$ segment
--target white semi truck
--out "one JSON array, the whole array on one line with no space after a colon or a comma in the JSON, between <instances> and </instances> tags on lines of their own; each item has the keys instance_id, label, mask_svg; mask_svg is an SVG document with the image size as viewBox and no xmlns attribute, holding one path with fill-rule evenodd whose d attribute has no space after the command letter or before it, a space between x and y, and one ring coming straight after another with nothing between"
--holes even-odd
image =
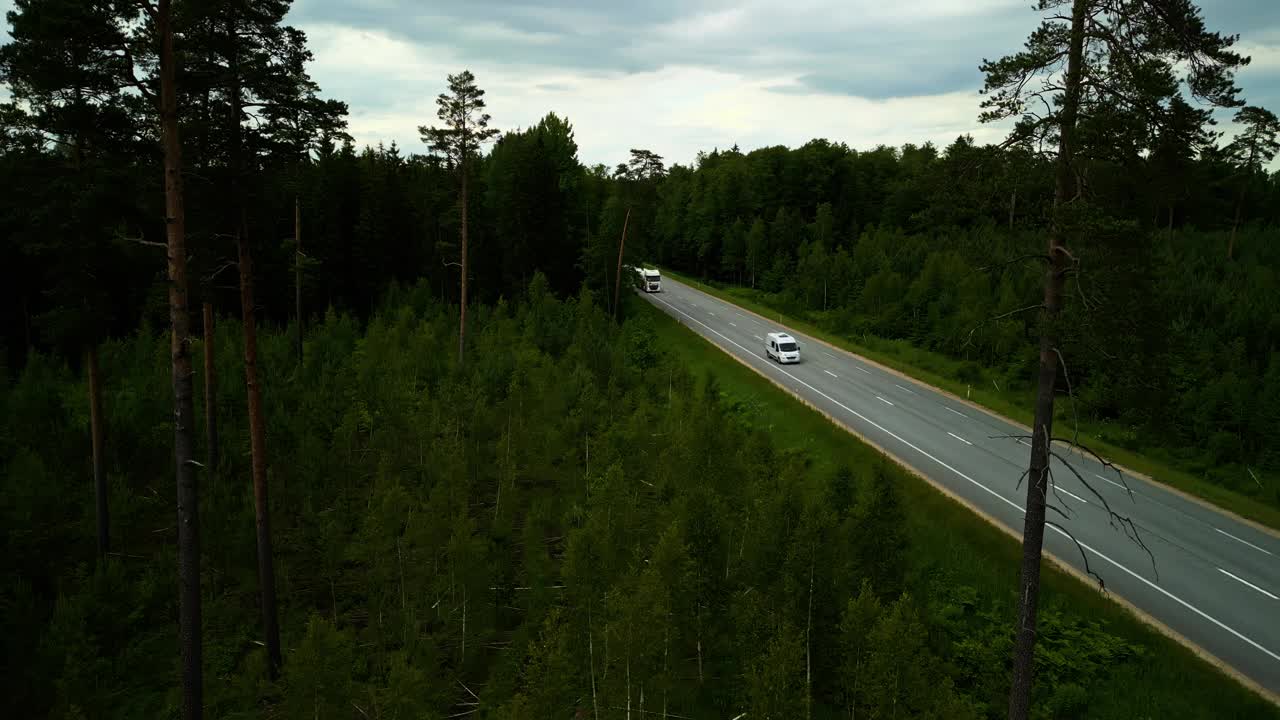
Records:
<instances>
[{"instance_id":1,"label":"white semi truck","mask_svg":"<svg viewBox=\"0 0 1280 720\"><path fill-rule=\"evenodd\" d=\"M638 285L643 292L661 292L661 279L659 271L656 269L637 267L636 269Z\"/></svg>"}]
</instances>

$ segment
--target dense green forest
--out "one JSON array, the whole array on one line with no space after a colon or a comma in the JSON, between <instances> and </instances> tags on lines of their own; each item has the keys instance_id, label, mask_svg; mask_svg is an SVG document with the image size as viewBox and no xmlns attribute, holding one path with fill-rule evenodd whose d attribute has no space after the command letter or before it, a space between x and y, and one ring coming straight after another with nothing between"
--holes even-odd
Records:
<instances>
[{"instance_id":1,"label":"dense green forest","mask_svg":"<svg viewBox=\"0 0 1280 720\"><path fill-rule=\"evenodd\" d=\"M754 297L841 335L895 339L974 363L960 378L978 382L982 367L1005 389L1034 387L1036 317L1016 311L1035 302L1043 272L1035 261L1005 262L1038 252L1047 217L1049 166L1017 152L977 148L963 137L941 151L928 146L860 152L821 140L800 147L709 153L694 168L673 167L659 189L654 233L646 252L658 261L700 277L755 288ZM1153 156L1088 169L1099 213L1130 218L1121 229L1083 242L1081 287L1089 299L1075 307L1065 351L1081 416L1109 424L1108 440L1135 449L1158 448L1213 481L1280 507L1280 449L1271 437L1280 419L1280 321L1273 300L1280 289L1280 175L1257 172L1244 174L1206 148L1171 178ZM1233 255L1228 257L1236 199L1245 199ZM1260 488L1245 467L1270 476Z\"/></svg>"},{"instance_id":2,"label":"dense green forest","mask_svg":"<svg viewBox=\"0 0 1280 720\"><path fill-rule=\"evenodd\" d=\"M347 107L312 81L306 34L285 24L290 2L16 0L0 57L0 179L0 410L1 629L8 670L0 684L16 716L73 718L177 716L180 707L175 536L173 348L166 339L175 305L164 253L173 226L162 103L164 38L174 41L192 335L199 453L180 467L199 469L204 707L211 717L818 717L1000 717L1009 688L1011 593L972 585L908 533L900 470L866 462L835 467L809 449L785 446L758 419L753 399L690 371L645 308L626 295L614 307L617 263L649 261L734 286L840 334L898 341L963 361L962 374L1030 391L1037 365L1035 301L1044 270L1035 262L1053 214L1053 160L1029 142L865 149L817 139L801 147L711 150L686 167L641 148L616 167L583 164L570 120L551 111L530 128L507 127L489 144L457 136L442 108L442 128L424 125L422 148L357 147L347 133ZM1280 175L1266 171L1275 152L1276 117L1245 107L1235 136L1220 136L1205 113L1172 94L1158 98L1159 123L1136 114L1089 120L1075 186L1089 201L1072 248L1080 262L1061 331L1076 402L1120 446L1158 449L1209 480L1280 507L1280 452L1269 431L1280 421L1280 329ZM1052 603L1041 614L1035 712L1039 717L1130 716L1136 704L1111 677L1139 685L1160 659L1131 634ZM1151 705L1208 717L1225 707L1265 712L1229 692L1200 694L1203 668L1182 686L1151 690ZM274 558L283 662L277 672L261 610L263 557ZM459 358L460 231L469 226L467 363ZM451 137L475 156L441 151Z\"/></svg>"},{"instance_id":3,"label":"dense green forest","mask_svg":"<svg viewBox=\"0 0 1280 720\"><path fill-rule=\"evenodd\" d=\"M801 449L780 450L746 396L724 393L713 377L693 377L679 358L660 349L652 316L629 311L617 326L589 290L560 301L537 274L526 294L479 310L466 369L450 353L456 318L428 283L389 291L367 323L332 311L307 334L305 363L296 365L288 327L259 335L271 432L273 502L285 664L280 682L268 684L257 622L247 424L240 388L222 383L215 400L223 416L220 473L204 483L206 708L210 717L446 717L471 710L497 718L624 717L626 709L679 717L890 717L999 717L1007 687L1007 591L973 587L938 558L925 565L910 548L895 468L835 466ZM165 343L156 330L146 328L101 348L108 426L114 556L94 564L92 496L68 490L68 479L85 477L84 438L85 382L54 357L36 354L0 397L9 424L0 447L12 485L2 505L6 539L5 658L24 658L4 676L5 697L22 717L169 717L175 708L172 514ZM1045 612L1039 705L1041 717L1072 717L1133 706L1122 686L1164 659L1066 607ZM225 321L216 336L218 374L233 378L240 364L240 328ZM1209 718L1219 707L1207 696L1182 709Z\"/></svg>"}]
</instances>

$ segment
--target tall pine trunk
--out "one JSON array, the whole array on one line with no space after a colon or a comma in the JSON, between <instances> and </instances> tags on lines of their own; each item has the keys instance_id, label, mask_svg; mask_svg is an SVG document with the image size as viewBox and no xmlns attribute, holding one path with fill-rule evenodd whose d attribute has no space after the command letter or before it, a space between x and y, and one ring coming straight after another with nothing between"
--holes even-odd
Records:
<instances>
[{"instance_id":1,"label":"tall pine trunk","mask_svg":"<svg viewBox=\"0 0 1280 720\"><path fill-rule=\"evenodd\" d=\"M216 381L215 352L215 328L212 304L206 301L203 305L204 365L204 381L207 466L209 478L216 477L219 456Z\"/></svg>"},{"instance_id":2,"label":"tall pine trunk","mask_svg":"<svg viewBox=\"0 0 1280 720\"><path fill-rule=\"evenodd\" d=\"M1227 259L1230 261L1234 259L1234 248L1236 240L1238 228L1240 221L1245 193L1245 184L1243 180L1238 194L1233 223L1229 240Z\"/></svg>"},{"instance_id":3,"label":"tall pine trunk","mask_svg":"<svg viewBox=\"0 0 1280 720\"><path fill-rule=\"evenodd\" d=\"M469 267L468 260L468 184L466 156L464 151L460 165L461 177L461 273L458 351L459 366L463 366L464 360L466 325L466 317Z\"/></svg>"},{"instance_id":4,"label":"tall pine trunk","mask_svg":"<svg viewBox=\"0 0 1280 720\"><path fill-rule=\"evenodd\" d=\"M174 423L178 540L179 610L179 635L181 662L181 717L185 720L199 720L202 716L202 655L201 632L200 554L197 480L194 473L194 421L192 367L190 352L185 230L174 45L170 0L158 0L154 18L160 43L159 64L161 93L160 108L164 162L169 304L171 327L171 375L174 397Z\"/></svg>"},{"instance_id":5,"label":"tall pine trunk","mask_svg":"<svg viewBox=\"0 0 1280 720\"><path fill-rule=\"evenodd\" d=\"M101 382L96 345L91 345L87 352L87 367L89 391L92 456L97 522L97 540L99 555L105 557L110 550L109 529L108 492L105 468L103 415L101 393Z\"/></svg>"},{"instance_id":6,"label":"tall pine trunk","mask_svg":"<svg viewBox=\"0 0 1280 720\"><path fill-rule=\"evenodd\" d=\"M295 313L297 332L297 351L299 365L303 363L303 344L304 332L302 302L302 258L300 200L295 196Z\"/></svg>"},{"instance_id":7,"label":"tall pine trunk","mask_svg":"<svg viewBox=\"0 0 1280 720\"><path fill-rule=\"evenodd\" d=\"M251 470L253 479L261 610L270 678L276 680L281 663L281 654L278 629L266 471L265 426L257 368L255 305L252 263L244 188L246 181L243 142L240 123L242 103L238 56L234 49L231 56L231 115L233 138L233 161L236 211L238 215L237 244L244 346L244 362L251 449ZM232 26L229 33L231 43L239 41Z\"/></svg>"},{"instance_id":8,"label":"tall pine trunk","mask_svg":"<svg viewBox=\"0 0 1280 720\"><path fill-rule=\"evenodd\" d=\"M265 425L257 367L256 329L251 254L242 224L238 245L244 347L245 373L251 448L251 463L254 492L261 611L271 679L276 679L281 663L281 655L278 627L266 472Z\"/></svg>"},{"instance_id":9,"label":"tall pine trunk","mask_svg":"<svg viewBox=\"0 0 1280 720\"><path fill-rule=\"evenodd\" d=\"M1053 220L1050 228L1048 244L1049 265L1045 277L1037 388L1024 525L1023 550L1018 593L1019 608L1016 628L1009 710L1009 720L1026 720L1029 714L1033 674L1042 550L1045 526L1055 389L1059 362L1057 350L1058 332L1056 325L1059 319L1064 289L1067 252L1062 224L1062 212L1073 186L1073 139L1079 104L1085 16L1087 0L1074 0L1056 170Z\"/></svg>"},{"instance_id":10,"label":"tall pine trunk","mask_svg":"<svg viewBox=\"0 0 1280 720\"><path fill-rule=\"evenodd\" d=\"M615 289L613 307L613 315L616 320L618 313L618 306L620 298L621 271L625 245L625 239L629 222L630 208L628 208L624 219L624 226L621 234L617 262L617 267L615 279Z\"/></svg>"}]
</instances>

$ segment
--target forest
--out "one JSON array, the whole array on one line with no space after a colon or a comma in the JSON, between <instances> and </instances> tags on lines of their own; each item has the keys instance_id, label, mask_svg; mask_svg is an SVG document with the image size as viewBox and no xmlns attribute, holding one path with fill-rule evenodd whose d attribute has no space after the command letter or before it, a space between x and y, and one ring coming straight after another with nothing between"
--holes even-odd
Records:
<instances>
[{"instance_id":1,"label":"forest","mask_svg":"<svg viewBox=\"0 0 1280 720\"><path fill-rule=\"evenodd\" d=\"M810 439L791 443L760 421L765 396L696 363L663 318L618 288L617 266L647 261L728 287L841 335L901 343L959 361L961 376L1033 394L1043 320L1028 312L1043 281L1042 240L1059 227L1054 156L1032 130L988 146L961 135L950 144L855 149L837 139L741 151L730 139L684 166L638 145L615 167L580 160L571 120L551 111L527 129L493 118L462 134L456 114L483 111L483 76L441 77L440 116L422 118L422 147L356 146L347 129L349 108L310 78L307 35L287 22L290 0L15 0L0 58L0 253L0 468L0 622L7 668L0 685L16 717L556 718L561 717L1003 717L1010 688L1015 562L958 573L959 547L989 549L960 529L924 530L902 470L867 454L836 461ZM1237 103L1215 116L1147 76L1141 102L1082 120L1071 234L1076 272L1058 329L1074 402L1117 445L1152 453L1229 490L1280 508L1280 452L1269 429L1280 422L1280 242L1280 175L1272 170L1280 124L1269 110ZM1041 612L1032 717L1129 717L1147 707L1192 717L1265 716L1275 710L1128 620L1047 599Z\"/></svg>"}]
</instances>

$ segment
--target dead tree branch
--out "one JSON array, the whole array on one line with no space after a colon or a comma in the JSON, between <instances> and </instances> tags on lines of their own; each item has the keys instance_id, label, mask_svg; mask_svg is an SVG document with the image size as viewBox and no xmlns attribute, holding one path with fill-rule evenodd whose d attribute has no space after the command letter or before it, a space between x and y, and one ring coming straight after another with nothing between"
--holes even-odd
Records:
<instances>
[{"instance_id":1,"label":"dead tree branch","mask_svg":"<svg viewBox=\"0 0 1280 720\"><path fill-rule=\"evenodd\" d=\"M1036 303L1038 304L1028 306L987 318L971 329L961 347L963 349L968 347L972 342L972 338L976 331L989 324L1012 316L1033 310L1044 309L1043 303Z\"/></svg>"},{"instance_id":2,"label":"dead tree branch","mask_svg":"<svg viewBox=\"0 0 1280 720\"><path fill-rule=\"evenodd\" d=\"M1083 547L1070 531L1067 530L1057 523L1046 519L1045 524L1055 528L1074 543L1081 556L1086 574L1097 581L1101 590L1107 593L1104 579L1091 568L1086 554Z\"/></svg>"}]
</instances>

